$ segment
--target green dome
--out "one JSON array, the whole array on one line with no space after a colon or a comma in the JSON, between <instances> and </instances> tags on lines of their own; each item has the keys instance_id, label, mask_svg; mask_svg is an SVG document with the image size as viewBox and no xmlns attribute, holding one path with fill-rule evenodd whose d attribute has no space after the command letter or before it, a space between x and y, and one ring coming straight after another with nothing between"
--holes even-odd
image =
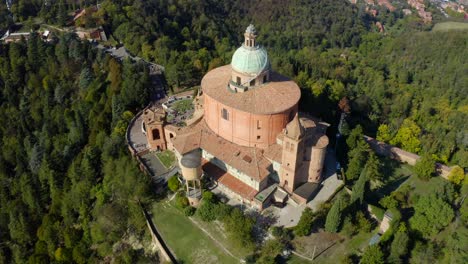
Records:
<instances>
[{"instance_id":1,"label":"green dome","mask_svg":"<svg viewBox=\"0 0 468 264\"><path fill-rule=\"evenodd\" d=\"M240 73L253 74L257 74L269 68L270 66L266 50L262 47L256 46L258 47L246 47L243 45L237 49L232 58L231 65L234 70Z\"/></svg>"}]
</instances>

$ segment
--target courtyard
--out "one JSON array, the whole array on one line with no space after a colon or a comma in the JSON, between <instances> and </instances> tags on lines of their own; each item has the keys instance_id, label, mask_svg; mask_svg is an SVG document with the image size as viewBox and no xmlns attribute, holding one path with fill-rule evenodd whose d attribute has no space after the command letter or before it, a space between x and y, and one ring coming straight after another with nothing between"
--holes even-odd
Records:
<instances>
[{"instance_id":1,"label":"courtyard","mask_svg":"<svg viewBox=\"0 0 468 264\"><path fill-rule=\"evenodd\" d=\"M194 112L193 101L193 97L190 95L186 95L182 96L175 97L175 96L169 98L163 105L163 107L167 113L167 122L177 126L185 126L187 120L191 119Z\"/></svg>"}]
</instances>

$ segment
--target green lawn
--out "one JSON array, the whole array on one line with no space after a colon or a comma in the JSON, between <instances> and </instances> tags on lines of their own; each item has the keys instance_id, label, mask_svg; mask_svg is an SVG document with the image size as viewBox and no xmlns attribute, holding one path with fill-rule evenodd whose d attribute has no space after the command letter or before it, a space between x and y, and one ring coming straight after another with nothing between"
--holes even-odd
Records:
<instances>
[{"instance_id":1,"label":"green lawn","mask_svg":"<svg viewBox=\"0 0 468 264\"><path fill-rule=\"evenodd\" d=\"M444 178L436 176L437 177L432 177L430 180L426 181L420 179L416 176L412 176L403 184L407 185L411 185L414 189L411 191L411 195L428 195L435 192L434 191L445 181L447 181Z\"/></svg>"},{"instance_id":2,"label":"green lawn","mask_svg":"<svg viewBox=\"0 0 468 264\"><path fill-rule=\"evenodd\" d=\"M241 259L248 255L252 254L254 252L249 252L249 251L243 248L241 248L237 246L232 243L224 232L223 228L220 222L217 221L213 222L204 222L200 220L197 216L194 216L194 218L199 224L220 242L227 248L229 249L232 254Z\"/></svg>"},{"instance_id":3,"label":"green lawn","mask_svg":"<svg viewBox=\"0 0 468 264\"><path fill-rule=\"evenodd\" d=\"M309 261L305 259L299 257L293 254L291 254L291 255L287 261L288 264L297 264L314 263L311 261Z\"/></svg>"},{"instance_id":4,"label":"green lawn","mask_svg":"<svg viewBox=\"0 0 468 264\"><path fill-rule=\"evenodd\" d=\"M442 23L438 23L433 27L432 31L440 31L459 30L468 30L468 23L458 22L440 22Z\"/></svg>"},{"instance_id":5,"label":"green lawn","mask_svg":"<svg viewBox=\"0 0 468 264\"><path fill-rule=\"evenodd\" d=\"M193 263L239 263L239 261L233 258L226 253L218 246L201 230L196 226L179 210L172 205L163 201L154 204L152 211L153 215L153 220L158 230L169 247L176 256L176 258L186 264Z\"/></svg>"},{"instance_id":6,"label":"green lawn","mask_svg":"<svg viewBox=\"0 0 468 264\"><path fill-rule=\"evenodd\" d=\"M172 167L175 161L175 156L173 152L168 150L164 150L166 151L160 152L156 154L158 158L165 167L168 168Z\"/></svg>"}]
</instances>

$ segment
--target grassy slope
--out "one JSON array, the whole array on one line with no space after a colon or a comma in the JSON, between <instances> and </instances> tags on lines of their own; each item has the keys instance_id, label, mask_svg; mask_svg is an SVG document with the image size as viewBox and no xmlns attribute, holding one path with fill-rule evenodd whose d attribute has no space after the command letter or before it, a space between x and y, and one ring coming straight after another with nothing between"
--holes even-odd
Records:
<instances>
[{"instance_id":1,"label":"grassy slope","mask_svg":"<svg viewBox=\"0 0 468 264\"><path fill-rule=\"evenodd\" d=\"M166 242L177 258L187 264L192 263L202 263L206 264L213 263L237 263L237 261L228 255L221 249L205 234L197 227L180 211L174 207L174 206L163 201L155 204L152 211L153 213L153 221Z\"/></svg>"},{"instance_id":2,"label":"grassy slope","mask_svg":"<svg viewBox=\"0 0 468 264\"><path fill-rule=\"evenodd\" d=\"M252 253L247 250L244 249L237 246L232 243L224 232L222 226L219 222L215 222L209 223L201 221L197 216L194 216L196 221L200 224L200 226L206 230L212 235L227 248L229 249L232 254L241 259L248 255Z\"/></svg>"},{"instance_id":3,"label":"grassy slope","mask_svg":"<svg viewBox=\"0 0 468 264\"><path fill-rule=\"evenodd\" d=\"M360 233L350 239L345 239L341 242L339 242L322 253L315 258L314 263L339 263L342 257L347 254L351 253L355 253L363 249L367 246L370 239L376 232L375 229L369 233L360 232ZM312 257L313 248L314 240L313 236L317 234L311 234L311 236L299 238L294 240L293 244L295 244L296 250L299 253L309 257ZM298 257L294 257L287 263L305 263L306 261ZM320 243L326 243L328 242L322 241ZM316 254L320 252L321 251L317 251Z\"/></svg>"},{"instance_id":4,"label":"grassy slope","mask_svg":"<svg viewBox=\"0 0 468 264\"><path fill-rule=\"evenodd\" d=\"M459 30L468 30L468 23L458 22L440 22L442 23L438 23L433 27L432 31L440 31Z\"/></svg>"}]
</instances>

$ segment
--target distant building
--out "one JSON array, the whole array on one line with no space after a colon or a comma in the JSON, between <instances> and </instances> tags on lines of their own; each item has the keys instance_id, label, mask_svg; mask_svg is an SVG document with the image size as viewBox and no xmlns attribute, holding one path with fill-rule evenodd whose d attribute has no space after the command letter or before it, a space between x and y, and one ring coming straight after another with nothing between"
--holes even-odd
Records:
<instances>
[{"instance_id":1,"label":"distant building","mask_svg":"<svg viewBox=\"0 0 468 264\"><path fill-rule=\"evenodd\" d=\"M6 43L17 42L22 40L20 39L23 39L28 40L30 36L31 33L30 32L12 33L8 30L0 40L1 40Z\"/></svg>"},{"instance_id":2,"label":"distant building","mask_svg":"<svg viewBox=\"0 0 468 264\"><path fill-rule=\"evenodd\" d=\"M145 112L144 124L147 138L151 150L170 148L176 153L185 180L191 179L189 198L191 205L197 205L200 198L197 185L202 173L216 182L219 189L231 198L260 209L264 208L276 195L276 200L284 200L284 193L301 205L315 196L321 181L328 138L325 134L329 125L306 115L298 113L298 104L301 94L300 89L294 81L273 71L266 50L256 41L257 33L252 24L245 31L243 44L233 55L231 64L216 68L207 73L202 80L200 95L194 100L197 104L193 120L187 121L189 125L184 128L166 124L158 109ZM191 175L186 175L185 171L191 171Z\"/></svg>"},{"instance_id":3,"label":"distant building","mask_svg":"<svg viewBox=\"0 0 468 264\"><path fill-rule=\"evenodd\" d=\"M90 29L77 28L75 32L80 39L94 41L108 41L107 36L104 30L102 27L98 27L100 28Z\"/></svg>"},{"instance_id":4,"label":"distant building","mask_svg":"<svg viewBox=\"0 0 468 264\"><path fill-rule=\"evenodd\" d=\"M98 11L99 7L100 6L90 6L92 7L80 9L76 11L73 17L73 20L74 22L87 14L91 14Z\"/></svg>"}]
</instances>

